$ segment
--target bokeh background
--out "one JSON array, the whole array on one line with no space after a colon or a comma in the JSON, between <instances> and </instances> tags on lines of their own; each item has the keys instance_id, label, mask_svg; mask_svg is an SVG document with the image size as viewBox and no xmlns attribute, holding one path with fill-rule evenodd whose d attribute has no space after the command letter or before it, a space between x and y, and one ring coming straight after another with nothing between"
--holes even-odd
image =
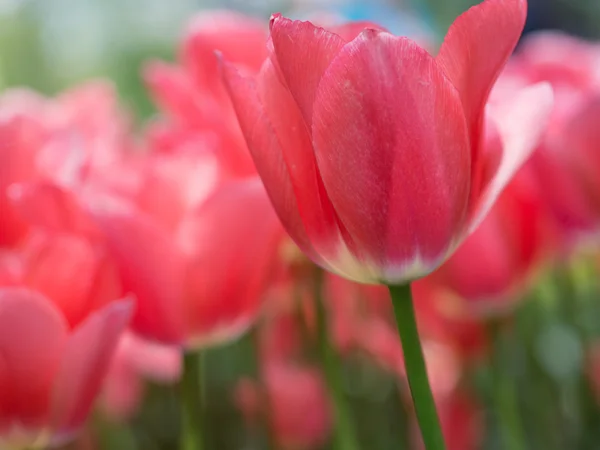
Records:
<instances>
[{"instance_id":1,"label":"bokeh background","mask_svg":"<svg viewBox=\"0 0 600 450\"><path fill-rule=\"evenodd\" d=\"M147 117L153 110L140 79L140 69L142 62L150 58L173 59L176 42L188 18L196 11L209 8L233 8L267 19L272 12L279 11L300 17L325 10L352 18L369 18L382 22L395 32L410 35L425 33L442 36L450 23L460 12L476 2L471 0L253 0L57 0L0 0L0 89L17 85L27 85L49 95L77 82L90 78L105 76L114 80L125 103L141 118ZM570 33L592 38L600 36L600 3L596 0L530 0L527 31L550 28L566 30Z\"/></svg>"}]
</instances>

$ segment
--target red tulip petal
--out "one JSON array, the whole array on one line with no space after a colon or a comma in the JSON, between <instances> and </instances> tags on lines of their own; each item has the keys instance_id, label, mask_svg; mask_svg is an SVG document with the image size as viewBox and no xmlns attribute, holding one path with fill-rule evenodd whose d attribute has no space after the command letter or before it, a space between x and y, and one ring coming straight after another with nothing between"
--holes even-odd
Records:
<instances>
[{"instance_id":1,"label":"red tulip petal","mask_svg":"<svg viewBox=\"0 0 600 450\"><path fill-rule=\"evenodd\" d=\"M500 217L503 211L494 209L471 236L465 240L448 261L432 275L433 279L438 280L442 284L449 287L461 297L473 302L478 301L492 301L509 294L509 290L512 286L513 280L517 278L520 268L515 266L514 255L517 249L514 248L514 243L510 242L508 234L510 232L508 224L504 225L502 220L513 222L517 218L509 216Z\"/></svg>"},{"instance_id":2,"label":"red tulip petal","mask_svg":"<svg viewBox=\"0 0 600 450\"><path fill-rule=\"evenodd\" d=\"M277 66L281 71L286 84L294 99L306 123L311 126L313 106L318 85L328 66L346 42L339 36L314 25L309 22L293 21L277 14L272 17L270 25L271 35Z\"/></svg>"},{"instance_id":3,"label":"red tulip petal","mask_svg":"<svg viewBox=\"0 0 600 450\"><path fill-rule=\"evenodd\" d=\"M67 338L67 324L59 312L48 299L33 291L15 288L0 289L0 432L3 432L13 424L36 431L47 425L50 394L55 375L58 368L62 350Z\"/></svg>"},{"instance_id":4,"label":"red tulip petal","mask_svg":"<svg viewBox=\"0 0 600 450\"><path fill-rule=\"evenodd\" d=\"M23 283L48 297L62 312L71 327L75 326L93 310L120 296L120 288L115 273L107 263L105 255L87 240L74 235L37 233L30 236L23 250L24 258L24 266Z\"/></svg>"},{"instance_id":5,"label":"red tulip petal","mask_svg":"<svg viewBox=\"0 0 600 450\"><path fill-rule=\"evenodd\" d=\"M283 230L260 180L256 178L226 185L217 190L185 225L181 235L186 241L192 264L188 279L188 301L185 314L194 346L212 342L232 339L248 328L256 318L262 305L263 294L268 282L273 276L273 270L278 258L279 245L284 235Z\"/></svg>"},{"instance_id":6,"label":"red tulip petal","mask_svg":"<svg viewBox=\"0 0 600 450\"><path fill-rule=\"evenodd\" d=\"M229 11L211 11L206 13L201 13L192 20L184 38L181 59L185 67L192 76L193 80L198 87L213 92L222 90L222 83L219 73L217 61L214 56L214 50L218 51L229 61L243 67L251 73L257 73L267 56L266 42L267 38L267 30L263 21Z\"/></svg>"},{"instance_id":7,"label":"red tulip petal","mask_svg":"<svg viewBox=\"0 0 600 450\"><path fill-rule=\"evenodd\" d=\"M498 76L515 47L523 30L527 13L527 0L485 0L481 4L474 6L457 18L450 28L442 45L436 60L441 66L460 94L471 135L473 149L478 146L480 130L482 125L484 107L492 87Z\"/></svg>"},{"instance_id":8,"label":"red tulip petal","mask_svg":"<svg viewBox=\"0 0 600 450\"><path fill-rule=\"evenodd\" d=\"M97 208L93 213L98 224L105 234L109 251L118 267L125 292L133 293L138 301L132 324L134 330L144 336L169 343L179 343L182 338L182 316L181 305L183 294L183 286L187 262L174 241L171 235L161 228L149 217L137 209L124 207L123 209Z\"/></svg>"},{"instance_id":9,"label":"red tulip petal","mask_svg":"<svg viewBox=\"0 0 600 450\"><path fill-rule=\"evenodd\" d=\"M546 126L552 109L553 99L552 89L548 83L540 83L520 90L509 100L489 110L492 119L495 123L502 140L503 146L501 160L496 171L491 179L484 180L480 197L472 200L469 230L474 230L485 217L499 195L518 170L534 151ZM496 158L495 151L489 157Z\"/></svg>"},{"instance_id":10,"label":"red tulip petal","mask_svg":"<svg viewBox=\"0 0 600 450\"><path fill-rule=\"evenodd\" d=\"M302 220L299 209L289 168L286 163L282 149L282 142L278 138L259 98L255 81L249 78L243 78L232 65L223 61L223 73L227 87L258 172L263 180L269 196L277 212L285 227L299 247L314 260L319 260L318 255L313 248ZM296 146L300 144L294 141L286 141L285 145Z\"/></svg>"},{"instance_id":11,"label":"red tulip petal","mask_svg":"<svg viewBox=\"0 0 600 450\"><path fill-rule=\"evenodd\" d=\"M0 116L0 159L2 163L0 167L0 245L4 246L13 245L27 233L27 226L16 212L7 194L7 190L13 183L34 180L38 177L38 169L35 164L36 156L39 150L44 144L47 138L43 129L38 122L26 117L17 116L16 118L8 119ZM21 105L22 101L16 103Z\"/></svg>"},{"instance_id":12,"label":"red tulip petal","mask_svg":"<svg viewBox=\"0 0 600 450\"><path fill-rule=\"evenodd\" d=\"M83 210L79 201L74 194L52 183L40 182L25 184L15 184L10 187L7 192L15 208L28 223L34 226L43 228L49 231L70 232L83 235L92 236L97 235L98 231L86 211Z\"/></svg>"},{"instance_id":13,"label":"red tulip petal","mask_svg":"<svg viewBox=\"0 0 600 450\"><path fill-rule=\"evenodd\" d=\"M527 36L520 45L518 53L515 58L520 66L524 66L529 82L549 81L553 86L559 85L572 86L579 90L591 88L595 90L598 82L598 72L597 68L600 61L600 49L596 42L588 42L560 31L538 31Z\"/></svg>"},{"instance_id":14,"label":"red tulip petal","mask_svg":"<svg viewBox=\"0 0 600 450\"><path fill-rule=\"evenodd\" d=\"M381 26L372 22L366 21L354 21L352 22L348 22L328 27L330 31L338 35L347 42L349 42L356 38L360 33L366 29L373 29L381 31L389 31Z\"/></svg>"},{"instance_id":15,"label":"red tulip petal","mask_svg":"<svg viewBox=\"0 0 600 450\"><path fill-rule=\"evenodd\" d=\"M502 160L503 150L503 141L496 123L488 113L484 118L483 134L480 141L481 143L478 154L476 165L472 170L471 187L469 196L470 204L474 204L480 196L489 181L497 172Z\"/></svg>"},{"instance_id":16,"label":"red tulip petal","mask_svg":"<svg viewBox=\"0 0 600 450\"><path fill-rule=\"evenodd\" d=\"M296 200L305 229L313 247L322 259L327 260L333 251L337 249L344 232L325 190L318 169L308 128L302 118L300 112L288 90L279 81L275 68L268 60L261 72L258 87L265 109L268 112L273 131L278 139L285 163L289 172Z\"/></svg>"},{"instance_id":17,"label":"red tulip petal","mask_svg":"<svg viewBox=\"0 0 600 450\"><path fill-rule=\"evenodd\" d=\"M53 390L51 418L56 442L77 430L85 420L107 372L118 343L130 319L133 309L133 302L128 300L114 302L93 314L74 331L67 341L60 367Z\"/></svg>"},{"instance_id":18,"label":"red tulip petal","mask_svg":"<svg viewBox=\"0 0 600 450\"><path fill-rule=\"evenodd\" d=\"M587 101L580 105L580 109L565 125L564 137L566 141L564 145L571 147L568 159L579 181L583 186L593 205L600 205L600 181L597 175L600 168L600 154L598 150L600 143L600 95L591 96Z\"/></svg>"},{"instance_id":19,"label":"red tulip petal","mask_svg":"<svg viewBox=\"0 0 600 450\"><path fill-rule=\"evenodd\" d=\"M420 271L419 263L436 261L447 251L463 221L470 182L470 162L467 130L458 94L430 55L410 40L367 29L356 39L344 47L325 74L319 87L314 111L313 136L318 164L327 191L341 220L367 258L378 267L389 267L393 281L403 281L409 266L415 262L414 270Z\"/></svg>"},{"instance_id":20,"label":"red tulip petal","mask_svg":"<svg viewBox=\"0 0 600 450\"><path fill-rule=\"evenodd\" d=\"M205 102L198 101L198 94L188 73L180 67L160 61L152 61L144 66L143 73L144 81L158 106L170 116L183 123L204 124L208 113L209 106L215 105L207 97Z\"/></svg>"}]
</instances>

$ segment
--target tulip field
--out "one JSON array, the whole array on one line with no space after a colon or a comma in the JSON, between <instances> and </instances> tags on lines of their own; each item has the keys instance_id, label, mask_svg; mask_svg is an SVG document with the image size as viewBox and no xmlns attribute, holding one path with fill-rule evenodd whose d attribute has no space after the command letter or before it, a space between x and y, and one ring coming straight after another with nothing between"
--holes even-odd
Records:
<instances>
[{"instance_id":1,"label":"tulip field","mask_svg":"<svg viewBox=\"0 0 600 450\"><path fill-rule=\"evenodd\" d=\"M139 1L0 0L0 450L600 450L600 40L600 8L592 1L483 0L479 1L267 1L261 2Z\"/></svg>"}]
</instances>

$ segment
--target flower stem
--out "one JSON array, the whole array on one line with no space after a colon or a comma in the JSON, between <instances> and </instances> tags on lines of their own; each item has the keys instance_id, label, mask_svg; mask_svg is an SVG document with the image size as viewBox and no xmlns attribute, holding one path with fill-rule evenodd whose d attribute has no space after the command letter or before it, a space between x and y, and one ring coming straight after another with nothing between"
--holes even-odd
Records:
<instances>
[{"instance_id":1,"label":"flower stem","mask_svg":"<svg viewBox=\"0 0 600 450\"><path fill-rule=\"evenodd\" d=\"M359 450L359 446L355 429L352 423L351 412L343 391L343 382L341 362L338 353L337 355L331 343L328 331L328 318L327 309L323 301L322 292L322 279L323 275L321 269L315 278L315 300L317 316L317 331L319 351L326 381L328 386L334 411L335 424L334 437L334 448L337 450Z\"/></svg>"},{"instance_id":2,"label":"flower stem","mask_svg":"<svg viewBox=\"0 0 600 450\"><path fill-rule=\"evenodd\" d=\"M388 286L391 296L398 330L403 348L405 367L418 422L426 450L445 450L445 444L428 377L416 321L410 286L408 285Z\"/></svg>"},{"instance_id":3,"label":"flower stem","mask_svg":"<svg viewBox=\"0 0 600 450\"><path fill-rule=\"evenodd\" d=\"M203 450L202 432L203 418L202 403L203 395L201 381L201 375L202 354L197 351L184 354L184 370L180 385L180 390L182 414L182 428L180 446L180 450Z\"/></svg>"},{"instance_id":4,"label":"flower stem","mask_svg":"<svg viewBox=\"0 0 600 450\"><path fill-rule=\"evenodd\" d=\"M500 424L500 431L506 450L525 450L525 443L524 436L520 418L517 393L515 387L514 378L507 374L506 367L503 361L505 353L504 351L503 338L501 324L496 321L492 321L489 326L490 340L495 344L492 353L493 388L496 411Z\"/></svg>"}]
</instances>

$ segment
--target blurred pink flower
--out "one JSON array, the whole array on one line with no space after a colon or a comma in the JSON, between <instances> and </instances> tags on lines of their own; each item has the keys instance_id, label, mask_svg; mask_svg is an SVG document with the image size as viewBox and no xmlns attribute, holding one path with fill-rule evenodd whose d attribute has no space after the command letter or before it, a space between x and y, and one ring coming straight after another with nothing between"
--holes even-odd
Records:
<instances>
[{"instance_id":1,"label":"blurred pink flower","mask_svg":"<svg viewBox=\"0 0 600 450\"><path fill-rule=\"evenodd\" d=\"M267 38L267 29L262 21L231 11L212 11L199 14L191 20L182 39L179 52L179 62L175 65L157 61L149 63L144 70L145 79L153 96L161 111L161 115L149 129L147 133L153 146L162 151L194 151L200 148L210 148L224 155L223 164L226 171L237 176L255 175L255 170L235 116L233 109L221 81L215 51L219 52L230 60L239 63L245 72L256 73L267 56L265 45Z\"/></svg>"},{"instance_id":2,"label":"blurred pink flower","mask_svg":"<svg viewBox=\"0 0 600 450\"><path fill-rule=\"evenodd\" d=\"M27 233L28 225L16 210L11 198L20 194L19 183L47 183L71 189L82 189L87 181L113 165L124 151L133 147L129 134L128 120L117 107L115 92L110 84L100 81L85 84L66 92L55 99L48 99L25 89L7 90L0 98L0 245L14 245Z\"/></svg>"},{"instance_id":3,"label":"blurred pink flower","mask_svg":"<svg viewBox=\"0 0 600 450\"><path fill-rule=\"evenodd\" d=\"M45 447L49 445L59 445L69 440L84 423L109 367L111 359L131 314L132 306L130 301L115 302L91 314L76 326L71 327L60 310L44 295L26 288L6 288L0 288L0 352L3 356L0 365L0 446L14 448Z\"/></svg>"},{"instance_id":4,"label":"blurred pink flower","mask_svg":"<svg viewBox=\"0 0 600 450\"><path fill-rule=\"evenodd\" d=\"M523 169L539 183L539 192L559 233L559 251L569 251L573 245L587 242L589 238L597 239L600 222L600 186L598 173L600 169L600 133L597 125L600 119L600 45L555 32L542 32L527 37L499 80L492 93L492 100L503 98L516 88L543 81L551 83L555 94L555 102L549 122L538 149Z\"/></svg>"}]
</instances>

